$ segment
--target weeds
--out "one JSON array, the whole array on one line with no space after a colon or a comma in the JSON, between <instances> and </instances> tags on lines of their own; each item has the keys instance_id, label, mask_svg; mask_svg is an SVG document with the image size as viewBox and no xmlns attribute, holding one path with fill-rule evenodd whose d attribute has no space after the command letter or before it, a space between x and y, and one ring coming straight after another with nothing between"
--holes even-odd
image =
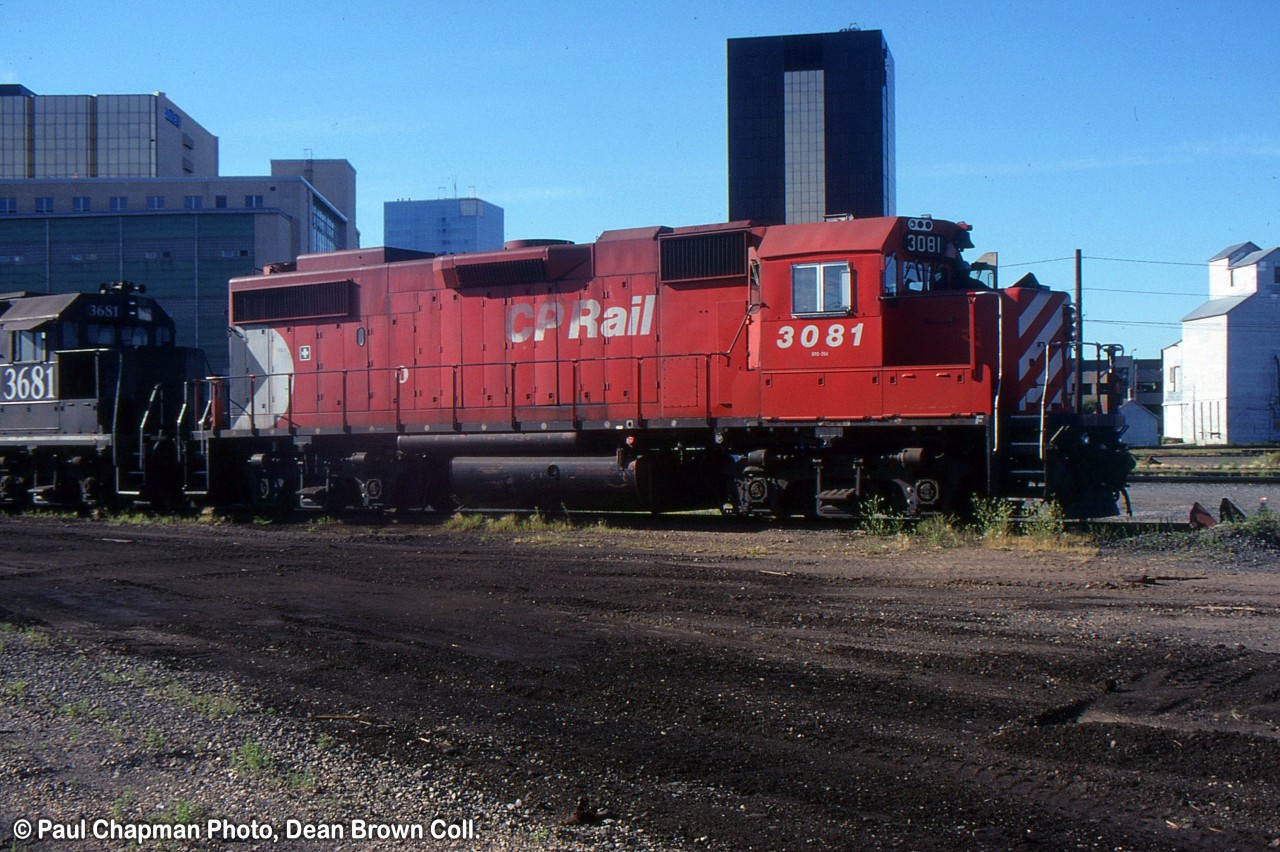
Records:
<instances>
[{"instance_id":1,"label":"weeds","mask_svg":"<svg viewBox=\"0 0 1280 852\"><path fill-rule=\"evenodd\" d=\"M1207 531L1206 541L1230 547L1232 542L1252 541L1270 548L1280 546L1280 515L1264 504L1259 509L1257 513L1241 521L1223 523Z\"/></svg>"},{"instance_id":2,"label":"weeds","mask_svg":"<svg viewBox=\"0 0 1280 852\"><path fill-rule=\"evenodd\" d=\"M206 808L183 799L177 799L172 802L159 814L152 816L148 821L153 824L180 825L189 825L199 823L203 821L208 812Z\"/></svg>"},{"instance_id":3,"label":"weeds","mask_svg":"<svg viewBox=\"0 0 1280 852\"><path fill-rule=\"evenodd\" d=\"M937 548L958 548L977 542L989 547L1042 551L1076 549L1082 545L1082 537L1067 535L1065 514L1057 504L1050 502L1026 504L1020 509L1016 503L996 498L974 498L971 521L966 525L949 515L928 515L909 526L908 518L886 511L882 499L872 496L863 503L860 527L867 536L881 541L880 552L891 549L885 546L890 539L898 550L918 543ZM1275 528L1280 537L1280 522Z\"/></svg>"},{"instance_id":4,"label":"weeds","mask_svg":"<svg viewBox=\"0 0 1280 852\"><path fill-rule=\"evenodd\" d=\"M24 679L16 679L18 680L9 681L0 686L0 698L8 702L20 703L25 700L29 687L29 682Z\"/></svg>"},{"instance_id":5,"label":"weeds","mask_svg":"<svg viewBox=\"0 0 1280 852\"><path fill-rule=\"evenodd\" d=\"M485 528L487 520L484 516L476 514L471 514L455 513L444 525L445 529L465 532L481 530Z\"/></svg>"},{"instance_id":6,"label":"weeds","mask_svg":"<svg viewBox=\"0 0 1280 852\"><path fill-rule=\"evenodd\" d=\"M134 797L132 791L127 790L111 802L111 811L113 818L117 821L124 821L134 805Z\"/></svg>"},{"instance_id":7,"label":"weeds","mask_svg":"<svg viewBox=\"0 0 1280 852\"><path fill-rule=\"evenodd\" d=\"M1065 533L1065 518L1061 507L1052 502L1043 502L1037 504L1024 515L1024 536L1038 540L1060 540Z\"/></svg>"},{"instance_id":8,"label":"weeds","mask_svg":"<svg viewBox=\"0 0 1280 852\"><path fill-rule=\"evenodd\" d=\"M307 768L289 772L283 780L286 787L291 790L297 792L308 792L314 790L317 785L317 778L315 772L311 769Z\"/></svg>"},{"instance_id":9,"label":"weeds","mask_svg":"<svg viewBox=\"0 0 1280 852\"><path fill-rule=\"evenodd\" d=\"M881 495L872 495L863 501L859 509L860 519L860 528L870 536L883 537L897 534L903 530L905 521L903 517L892 512Z\"/></svg>"},{"instance_id":10,"label":"weeds","mask_svg":"<svg viewBox=\"0 0 1280 852\"><path fill-rule=\"evenodd\" d=\"M921 520L914 528L914 534L931 546L942 548L953 548L962 546L967 543L967 537L964 530L958 526L956 519L947 515L930 515Z\"/></svg>"},{"instance_id":11,"label":"weeds","mask_svg":"<svg viewBox=\"0 0 1280 852\"><path fill-rule=\"evenodd\" d=\"M1015 509L1011 502L998 498L975 498L972 503L975 530L979 538L988 541L1003 541L1013 533Z\"/></svg>"},{"instance_id":12,"label":"weeds","mask_svg":"<svg viewBox=\"0 0 1280 852\"><path fill-rule=\"evenodd\" d=\"M539 511L526 516L511 513L497 517L458 513L452 516L444 525L447 530L471 532L477 531L491 533L564 532L576 529L567 515L561 520L549 519Z\"/></svg>"},{"instance_id":13,"label":"weeds","mask_svg":"<svg viewBox=\"0 0 1280 852\"><path fill-rule=\"evenodd\" d=\"M1280 544L1280 515L1272 511L1264 504L1257 513L1238 525L1246 533L1275 544Z\"/></svg>"},{"instance_id":14,"label":"weeds","mask_svg":"<svg viewBox=\"0 0 1280 852\"><path fill-rule=\"evenodd\" d=\"M233 765L247 774L257 774L266 770L271 764L271 757L262 746L254 740L246 738L244 742L236 751L233 757Z\"/></svg>"},{"instance_id":15,"label":"weeds","mask_svg":"<svg viewBox=\"0 0 1280 852\"><path fill-rule=\"evenodd\" d=\"M215 720L232 716L240 710L239 702L231 696L198 693L186 685L176 681L172 681L161 685L157 691L163 697L197 712L211 720Z\"/></svg>"},{"instance_id":16,"label":"weeds","mask_svg":"<svg viewBox=\"0 0 1280 852\"><path fill-rule=\"evenodd\" d=\"M61 713L74 719L86 719L92 721L100 721L108 717L109 713L106 709L94 705L85 697L74 702L63 704L60 709Z\"/></svg>"}]
</instances>

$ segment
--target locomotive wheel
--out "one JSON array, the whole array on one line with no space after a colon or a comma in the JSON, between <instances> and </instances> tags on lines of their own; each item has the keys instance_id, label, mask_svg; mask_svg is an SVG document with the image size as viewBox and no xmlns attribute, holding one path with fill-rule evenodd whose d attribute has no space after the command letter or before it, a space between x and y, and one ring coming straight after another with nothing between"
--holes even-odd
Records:
<instances>
[{"instance_id":1,"label":"locomotive wheel","mask_svg":"<svg viewBox=\"0 0 1280 852\"><path fill-rule=\"evenodd\" d=\"M7 505L18 511L29 503L30 496L26 488L26 481L23 477L15 475L6 475L0 478L0 499Z\"/></svg>"}]
</instances>

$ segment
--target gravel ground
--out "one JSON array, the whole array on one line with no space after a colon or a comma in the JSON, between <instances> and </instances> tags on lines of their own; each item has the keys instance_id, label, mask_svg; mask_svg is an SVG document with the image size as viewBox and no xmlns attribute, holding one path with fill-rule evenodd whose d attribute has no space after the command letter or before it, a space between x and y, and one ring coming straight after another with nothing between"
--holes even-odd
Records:
<instances>
[{"instance_id":1,"label":"gravel ground","mask_svg":"<svg viewBox=\"0 0 1280 852\"><path fill-rule=\"evenodd\" d=\"M1193 538L1162 534L1093 543L1046 541L1034 546L858 534L835 526L767 527L674 519L622 528L459 530L435 523L130 524L0 517L0 671L0 848L28 848L14 839L20 819L113 820L132 827L194 822L208 835L208 819L267 824L283 839L289 823L430 825L475 819L475 836L459 848L796 850L829 849L1280 849L1280 548L1220 528ZM275 847L372 848L349 837ZM592 803L569 825L581 796Z\"/></svg>"},{"instance_id":2,"label":"gravel ground","mask_svg":"<svg viewBox=\"0 0 1280 852\"><path fill-rule=\"evenodd\" d=\"M0 625L0 842L13 849L67 848L64 839L76 840L75 848L121 849L139 840L144 848L205 848L235 839L238 848L268 848L283 840L292 848L399 849L406 842L383 835L395 831L418 832L434 849L658 849L662 846L590 807L576 816L532 812L521 800L501 803L483 795L466 775L446 765L403 766L392 760L375 758L264 707L227 679L170 669L78 643L42 629ZM305 841L305 825L330 838ZM357 717L339 720L354 725L368 724ZM21 820L32 824L27 837Z\"/></svg>"}]
</instances>

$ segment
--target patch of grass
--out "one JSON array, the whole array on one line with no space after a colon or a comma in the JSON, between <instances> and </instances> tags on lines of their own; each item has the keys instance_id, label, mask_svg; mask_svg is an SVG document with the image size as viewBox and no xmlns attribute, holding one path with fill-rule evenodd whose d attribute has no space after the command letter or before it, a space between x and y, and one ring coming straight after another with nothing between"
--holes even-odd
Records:
<instances>
[{"instance_id":1,"label":"patch of grass","mask_svg":"<svg viewBox=\"0 0 1280 852\"><path fill-rule=\"evenodd\" d=\"M1029 509L1024 515L1023 524L1023 534L1027 537L1040 540L1049 539L1061 539L1065 531L1065 518L1062 509L1055 502L1042 502Z\"/></svg>"},{"instance_id":2,"label":"patch of grass","mask_svg":"<svg viewBox=\"0 0 1280 852\"><path fill-rule=\"evenodd\" d=\"M975 498L972 502L974 528L979 538L989 542L993 541L997 542L1004 541L1012 535L1014 525L1015 507L1011 502L998 498Z\"/></svg>"},{"instance_id":3,"label":"patch of grass","mask_svg":"<svg viewBox=\"0 0 1280 852\"><path fill-rule=\"evenodd\" d=\"M496 518L477 514L455 514L444 525L445 529L456 531L496 533L563 532L574 530L574 525L567 515L564 519L550 519L541 512L535 512L529 515L521 515L510 513Z\"/></svg>"},{"instance_id":4,"label":"patch of grass","mask_svg":"<svg viewBox=\"0 0 1280 852\"><path fill-rule=\"evenodd\" d=\"M126 790L111 803L111 813L113 818L119 822L123 822L130 811L134 803L132 791Z\"/></svg>"},{"instance_id":5,"label":"patch of grass","mask_svg":"<svg viewBox=\"0 0 1280 852\"><path fill-rule=\"evenodd\" d=\"M198 713L211 720L215 720L229 717L240 711L240 704L235 698L225 695L200 693L177 681L171 681L162 685L156 690L161 696Z\"/></svg>"},{"instance_id":6,"label":"patch of grass","mask_svg":"<svg viewBox=\"0 0 1280 852\"><path fill-rule=\"evenodd\" d=\"M912 536L905 532L898 532L869 536L862 545L863 551L870 555L880 555L901 554L911 549L913 541Z\"/></svg>"},{"instance_id":7,"label":"patch of grass","mask_svg":"<svg viewBox=\"0 0 1280 852\"><path fill-rule=\"evenodd\" d=\"M968 538L956 519L946 515L931 515L924 518L915 526L913 533L929 545L941 548L954 548L962 546L968 542Z\"/></svg>"},{"instance_id":8,"label":"patch of grass","mask_svg":"<svg viewBox=\"0 0 1280 852\"><path fill-rule=\"evenodd\" d=\"M309 768L305 768L300 770L295 770L288 773L283 780L286 787L292 791L307 792L314 790L317 784L317 778L315 772Z\"/></svg>"},{"instance_id":9,"label":"patch of grass","mask_svg":"<svg viewBox=\"0 0 1280 852\"><path fill-rule=\"evenodd\" d=\"M54 643L54 638L49 631L36 627L18 627L13 624L5 624L2 631L18 638L19 642L28 647L48 647Z\"/></svg>"},{"instance_id":10,"label":"patch of grass","mask_svg":"<svg viewBox=\"0 0 1280 852\"><path fill-rule=\"evenodd\" d=\"M1280 451L1266 452L1252 459L1242 466L1250 468L1275 469L1280 469Z\"/></svg>"},{"instance_id":11,"label":"patch of grass","mask_svg":"<svg viewBox=\"0 0 1280 852\"><path fill-rule=\"evenodd\" d=\"M1258 547L1268 550L1273 550L1280 546L1280 514L1272 511L1265 505L1256 513L1239 522L1226 522L1204 531L1192 538L1200 545L1232 552L1241 548Z\"/></svg>"},{"instance_id":12,"label":"patch of grass","mask_svg":"<svg viewBox=\"0 0 1280 852\"><path fill-rule=\"evenodd\" d=\"M29 682L24 679L17 679L12 681L8 681L0 685L0 699L12 702L20 702L25 701L29 687Z\"/></svg>"},{"instance_id":13,"label":"patch of grass","mask_svg":"<svg viewBox=\"0 0 1280 852\"><path fill-rule=\"evenodd\" d=\"M1245 533L1254 536L1270 543L1280 544L1280 514L1271 511L1268 507L1264 506L1256 513L1238 525Z\"/></svg>"},{"instance_id":14,"label":"patch of grass","mask_svg":"<svg viewBox=\"0 0 1280 852\"><path fill-rule=\"evenodd\" d=\"M268 769L272 762L270 755L261 744L250 738L246 738L242 745L238 747L232 758L233 764L236 768L248 774L259 774Z\"/></svg>"},{"instance_id":15,"label":"patch of grass","mask_svg":"<svg viewBox=\"0 0 1280 852\"><path fill-rule=\"evenodd\" d=\"M152 824L181 825L189 825L203 822L209 812L207 808L184 799L175 799L160 813L152 816L147 820Z\"/></svg>"},{"instance_id":16,"label":"patch of grass","mask_svg":"<svg viewBox=\"0 0 1280 852\"><path fill-rule=\"evenodd\" d=\"M76 719L86 719L92 721L100 721L110 716L106 709L93 704L85 697L74 702L63 704L60 708L61 714Z\"/></svg>"},{"instance_id":17,"label":"patch of grass","mask_svg":"<svg viewBox=\"0 0 1280 852\"><path fill-rule=\"evenodd\" d=\"M105 683L115 686L123 685L126 681L125 677L116 672L108 670L103 670L98 673L100 679Z\"/></svg>"},{"instance_id":18,"label":"patch of grass","mask_svg":"<svg viewBox=\"0 0 1280 852\"><path fill-rule=\"evenodd\" d=\"M457 531L476 531L484 528L486 523L486 519L483 515L473 514L456 513L445 522L444 527L445 529Z\"/></svg>"},{"instance_id":19,"label":"patch of grass","mask_svg":"<svg viewBox=\"0 0 1280 852\"><path fill-rule=\"evenodd\" d=\"M143 733L142 744L144 749L151 752L161 752L166 750L168 745L168 738L161 732L151 727Z\"/></svg>"},{"instance_id":20,"label":"patch of grass","mask_svg":"<svg viewBox=\"0 0 1280 852\"><path fill-rule=\"evenodd\" d=\"M872 495L863 501L859 508L859 527L870 536L877 537L884 537L898 534L903 530L905 519L891 510L881 495Z\"/></svg>"}]
</instances>

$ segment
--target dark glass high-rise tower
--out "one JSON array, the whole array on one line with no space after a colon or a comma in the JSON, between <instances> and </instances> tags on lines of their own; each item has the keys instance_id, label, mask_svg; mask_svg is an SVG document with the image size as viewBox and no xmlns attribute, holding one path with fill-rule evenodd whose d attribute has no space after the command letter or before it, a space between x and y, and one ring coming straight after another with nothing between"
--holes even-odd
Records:
<instances>
[{"instance_id":1,"label":"dark glass high-rise tower","mask_svg":"<svg viewBox=\"0 0 1280 852\"><path fill-rule=\"evenodd\" d=\"M880 30L851 30L833 33L733 39L728 41L729 218L771 224L822 221L825 217L847 215L858 217L895 215L894 93L892 57Z\"/></svg>"}]
</instances>

